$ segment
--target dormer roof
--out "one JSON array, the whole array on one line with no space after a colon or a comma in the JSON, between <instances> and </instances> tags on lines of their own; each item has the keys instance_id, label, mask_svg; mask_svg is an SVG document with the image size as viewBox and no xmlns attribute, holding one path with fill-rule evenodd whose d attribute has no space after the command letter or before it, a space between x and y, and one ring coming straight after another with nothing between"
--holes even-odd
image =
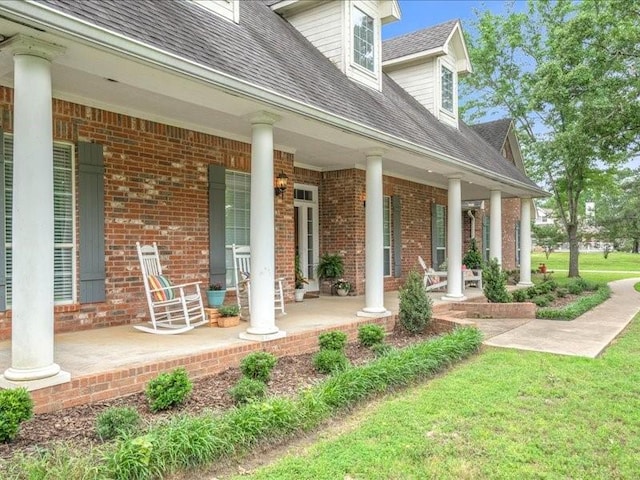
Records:
<instances>
[{"instance_id":1,"label":"dormer roof","mask_svg":"<svg viewBox=\"0 0 640 480\"><path fill-rule=\"evenodd\" d=\"M382 51L383 67L399 65L435 56L447 55L452 50L456 50L457 66L458 74L468 73L472 71L470 60L464 39L461 25L459 20L452 20L431 27L385 40L382 45Z\"/></svg>"},{"instance_id":2,"label":"dormer roof","mask_svg":"<svg viewBox=\"0 0 640 480\"><path fill-rule=\"evenodd\" d=\"M506 141L513 122L511 118L507 118L491 121L479 124L471 125L471 128L483 138L488 143L498 151L501 151Z\"/></svg>"}]
</instances>

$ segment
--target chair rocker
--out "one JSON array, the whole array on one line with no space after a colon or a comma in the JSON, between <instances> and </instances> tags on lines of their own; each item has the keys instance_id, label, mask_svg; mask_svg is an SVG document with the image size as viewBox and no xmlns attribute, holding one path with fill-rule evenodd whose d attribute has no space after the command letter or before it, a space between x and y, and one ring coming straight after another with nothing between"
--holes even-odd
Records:
<instances>
[{"instance_id":1,"label":"chair rocker","mask_svg":"<svg viewBox=\"0 0 640 480\"><path fill-rule=\"evenodd\" d=\"M250 247L246 246L238 246L234 244L232 245L234 272L234 282L236 290L236 297L238 306L240 309L240 315L243 319L250 315L250 297L251 293L250 280L250 270L251 256ZM274 308L280 310L281 314L286 315L284 305L283 282L284 278L276 278L275 283Z\"/></svg>"},{"instance_id":2,"label":"chair rocker","mask_svg":"<svg viewBox=\"0 0 640 480\"><path fill-rule=\"evenodd\" d=\"M427 292L446 288L448 283L446 271L436 271L432 268L427 266L424 260L421 256L418 256L418 260L423 270L423 283L424 287Z\"/></svg>"},{"instance_id":3,"label":"chair rocker","mask_svg":"<svg viewBox=\"0 0 640 480\"><path fill-rule=\"evenodd\" d=\"M151 318L150 322L151 326L135 325L134 328L144 332L156 334L180 334L188 331L207 322L200 290L200 282L195 282L176 285L172 285L167 278L163 276L156 242L151 245L142 245L136 241L137 250L141 268L147 301Z\"/></svg>"}]
</instances>

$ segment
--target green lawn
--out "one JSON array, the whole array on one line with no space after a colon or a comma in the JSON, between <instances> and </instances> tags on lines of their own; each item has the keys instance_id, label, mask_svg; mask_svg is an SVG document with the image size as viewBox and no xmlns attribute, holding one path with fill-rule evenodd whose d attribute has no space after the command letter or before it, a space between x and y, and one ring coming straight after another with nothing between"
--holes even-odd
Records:
<instances>
[{"instance_id":1,"label":"green lawn","mask_svg":"<svg viewBox=\"0 0 640 480\"><path fill-rule=\"evenodd\" d=\"M637 273L640 272L640 254L635 254L619 252L611 252L606 260L602 253L581 253L579 256L579 270L628 271ZM568 270L569 260L569 252L553 252L547 260L543 253L533 253L531 256L532 269L537 269L540 263L545 263L550 270ZM621 278L630 278L628 276Z\"/></svg>"},{"instance_id":2,"label":"green lawn","mask_svg":"<svg viewBox=\"0 0 640 480\"><path fill-rule=\"evenodd\" d=\"M484 353L453 369L442 377L366 409L358 415L356 428L315 444L302 456L289 456L251 476L237 478L274 479L512 479L545 478L626 479L637 478L640 470L640 313L623 336L598 359L588 359L503 349L486 348Z\"/></svg>"}]
</instances>

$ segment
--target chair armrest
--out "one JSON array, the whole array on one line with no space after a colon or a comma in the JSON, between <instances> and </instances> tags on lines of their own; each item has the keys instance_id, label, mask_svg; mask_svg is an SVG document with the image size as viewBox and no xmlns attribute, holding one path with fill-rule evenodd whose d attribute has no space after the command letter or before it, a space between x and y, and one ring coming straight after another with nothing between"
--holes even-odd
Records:
<instances>
[{"instance_id":1,"label":"chair armrest","mask_svg":"<svg viewBox=\"0 0 640 480\"><path fill-rule=\"evenodd\" d=\"M203 283L200 281L196 281L198 282L193 282L181 284L171 285L170 287L166 287L165 289L181 288L192 286L198 286Z\"/></svg>"}]
</instances>

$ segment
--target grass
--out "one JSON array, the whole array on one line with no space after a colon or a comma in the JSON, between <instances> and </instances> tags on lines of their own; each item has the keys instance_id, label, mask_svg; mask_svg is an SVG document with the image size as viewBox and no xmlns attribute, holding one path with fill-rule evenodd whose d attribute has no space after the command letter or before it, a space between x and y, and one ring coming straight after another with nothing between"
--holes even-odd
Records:
<instances>
[{"instance_id":1,"label":"grass","mask_svg":"<svg viewBox=\"0 0 640 480\"><path fill-rule=\"evenodd\" d=\"M606 260L602 253L594 252L592 253L580 253L579 258L579 270L586 270L635 272L635 275L630 275L621 278L628 278L639 275L640 269L640 254L635 254L623 252L610 252ZM568 270L569 266L569 252L553 252L547 260L543 253L532 253L531 257L532 269L537 269L540 263L546 263L548 270Z\"/></svg>"},{"instance_id":2,"label":"grass","mask_svg":"<svg viewBox=\"0 0 640 480\"><path fill-rule=\"evenodd\" d=\"M452 370L447 375L366 410L355 430L315 444L302 456L289 456L243 479L333 479L337 478L370 479L476 479L579 478L600 479L637 478L640 454L640 313L623 336L599 358L591 359L491 348Z\"/></svg>"},{"instance_id":3,"label":"grass","mask_svg":"<svg viewBox=\"0 0 640 480\"><path fill-rule=\"evenodd\" d=\"M634 289L639 292L640 292L640 282L639 282L634 285Z\"/></svg>"}]
</instances>

